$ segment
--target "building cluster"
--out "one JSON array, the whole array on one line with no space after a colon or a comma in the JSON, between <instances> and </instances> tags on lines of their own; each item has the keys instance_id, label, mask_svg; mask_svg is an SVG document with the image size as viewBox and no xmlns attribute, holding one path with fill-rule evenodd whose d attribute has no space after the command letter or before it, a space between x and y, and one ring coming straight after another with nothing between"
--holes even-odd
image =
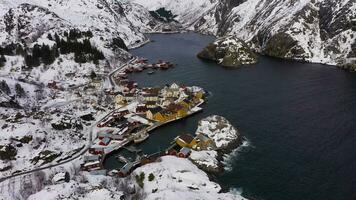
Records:
<instances>
[{"instance_id":1,"label":"building cluster","mask_svg":"<svg viewBox=\"0 0 356 200\"><path fill-rule=\"evenodd\" d=\"M85 157L82 166L82 170L90 171L92 173L104 173L102 164L109 153L122 149L127 148L126 146L131 143L138 143L143 141L149 137L148 132L166 123L180 119L202 110L199 106L204 103L204 92L201 88L181 86L175 83L167 85L162 88L152 87L139 88L137 83L127 79L127 68L125 68L115 74L115 82L120 89L116 92L110 91L108 93L114 96L114 102L117 108L97 123L97 136L89 150L90 155ZM140 157L134 161L125 161L124 164L117 173L120 176L125 176L129 173L136 167L154 161L159 157L163 155L174 155L182 157L186 157L189 155L191 146L183 146L179 153L172 149L152 155ZM145 64L146 60L142 60L135 64ZM195 142L200 145L201 143L194 139Z\"/></svg>"},{"instance_id":2,"label":"building cluster","mask_svg":"<svg viewBox=\"0 0 356 200\"><path fill-rule=\"evenodd\" d=\"M164 88L145 88L139 89L137 88L128 93L125 92L126 87L122 93L116 95L115 102L118 107L136 101L141 103L137 108L137 113L142 115L143 113L147 119L163 123L169 121L181 118L187 116L191 110L193 108L198 106L204 102L204 90L194 90L190 87L180 86L174 82L173 84L165 86Z\"/></svg>"}]
</instances>

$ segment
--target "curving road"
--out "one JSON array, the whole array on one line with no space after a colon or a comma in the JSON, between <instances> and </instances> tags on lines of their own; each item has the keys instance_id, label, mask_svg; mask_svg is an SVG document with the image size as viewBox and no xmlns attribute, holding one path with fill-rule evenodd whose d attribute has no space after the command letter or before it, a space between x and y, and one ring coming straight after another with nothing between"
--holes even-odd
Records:
<instances>
[{"instance_id":1,"label":"curving road","mask_svg":"<svg viewBox=\"0 0 356 200\"><path fill-rule=\"evenodd\" d=\"M53 164L41 167L27 171L22 172L18 173L8 176L0 178L0 183L1 183L9 179L25 175L29 174L43 170L48 169L62 165L70 162L77 159L78 158L83 155L88 151L92 144L93 128L102 120L100 119L91 126L89 133L88 142L86 146L79 152L68 159L55 164ZM108 74L109 78L111 84L114 89L116 85L113 79L113 76L115 73L123 68L133 61L137 59L138 58L133 58ZM107 114L109 114L113 111L111 111Z\"/></svg>"}]
</instances>

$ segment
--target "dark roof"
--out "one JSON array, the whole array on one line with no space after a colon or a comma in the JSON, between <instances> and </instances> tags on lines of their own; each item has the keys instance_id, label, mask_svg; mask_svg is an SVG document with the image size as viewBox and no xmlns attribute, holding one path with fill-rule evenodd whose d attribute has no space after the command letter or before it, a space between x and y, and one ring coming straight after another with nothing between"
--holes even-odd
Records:
<instances>
[{"instance_id":1,"label":"dark roof","mask_svg":"<svg viewBox=\"0 0 356 200\"><path fill-rule=\"evenodd\" d=\"M202 141L205 142L211 140L210 138L205 135L201 133L200 134L199 133L197 137Z\"/></svg>"},{"instance_id":2,"label":"dark roof","mask_svg":"<svg viewBox=\"0 0 356 200\"><path fill-rule=\"evenodd\" d=\"M172 112L177 111L184 108L182 105L176 104L170 104L169 106L168 104L167 110L170 111L174 111Z\"/></svg>"},{"instance_id":3,"label":"dark roof","mask_svg":"<svg viewBox=\"0 0 356 200\"><path fill-rule=\"evenodd\" d=\"M161 107L158 107L154 108L150 108L149 110L154 114L155 114L162 111L163 109Z\"/></svg>"},{"instance_id":4,"label":"dark roof","mask_svg":"<svg viewBox=\"0 0 356 200\"><path fill-rule=\"evenodd\" d=\"M157 102L155 101L146 101L146 105L156 105Z\"/></svg>"},{"instance_id":5,"label":"dark roof","mask_svg":"<svg viewBox=\"0 0 356 200\"><path fill-rule=\"evenodd\" d=\"M180 139L184 141L184 142L188 144L192 142L193 138L194 139L192 135L188 134L182 134L184 135L180 135L179 138Z\"/></svg>"},{"instance_id":6,"label":"dark roof","mask_svg":"<svg viewBox=\"0 0 356 200\"><path fill-rule=\"evenodd\" d=\"M143 88L142 90L148 94L153 95L158 95L161 89L159 88Z\"/></svg>"}]
</instances>

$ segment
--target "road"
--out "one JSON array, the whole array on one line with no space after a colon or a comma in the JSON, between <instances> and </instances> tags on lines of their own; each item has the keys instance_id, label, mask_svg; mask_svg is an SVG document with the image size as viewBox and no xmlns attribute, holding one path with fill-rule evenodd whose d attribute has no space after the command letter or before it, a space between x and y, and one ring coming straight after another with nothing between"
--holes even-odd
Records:
<instances>
[{"instance_id":1,"label":"road","mask_svg":"<svg viewBox=\"0 0 356 200\"><path fill-rule=\"evenodd\" d=\"M129 64L133 62L133 61L137 59L136 57L133 58L122 65L108 74L108 77L111 85L114 90L116 88L116 84L113 77L119 70L121 70Z\"/></svg>"},{"instance_id":2,"label":"road","mask_svg":"<svg viewBox=\"0 0 356 200\"><path fill-rule=\"evenodd\" d=\"M92 144L93 136L93 131L94 127L103 119L100 119L91 126L89 133L88 141L87 144L80 152L68 159L55 164L52 164L47 166L41 167L34 169L22 172L8 176L0 178L0 183L1 183L9 179L25 175L29 174L43 170L48 169L62 165L73 161L77 159L83 155L88 151ZM115 82L114 82L112 77L115 73L123 68L136 59L137 58L134 58L129 61L125 63L113 71L109 73L109 78L112 85L114 87L116 86ZM110 111L109 114L113 112L111 111Z\"/></svg>"}]
</instances>

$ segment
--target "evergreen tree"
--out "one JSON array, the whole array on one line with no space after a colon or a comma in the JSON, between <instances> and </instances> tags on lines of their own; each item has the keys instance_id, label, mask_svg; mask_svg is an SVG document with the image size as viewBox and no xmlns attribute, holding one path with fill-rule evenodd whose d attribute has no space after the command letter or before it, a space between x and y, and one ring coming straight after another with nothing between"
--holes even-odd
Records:
<instances>
[{"instance_id":1,"label":"evergreen tree","mask_svg":"<svg viewBox=\"0 0 356 200\"><path fill-rule=\"evenodd\" d=\"M90 77L92 78L90 79L95 79L97 76L95 72L93 71L91 71Z\"/></svg>"},{"instance_id":2,"label":"evergreen tree","mask_svg":"<svg viewBox=\"0 0 356 200\"><path fill-rule=\"evenodd\" d=\"M0 88L5 94L10 95L11 93L11 91L6 81L4 80L3 79L0 83Z\"/></svg>"},{"instance_id":3,"label":"evergreen tree","mask_svg":"<svg viewBox=\"0 0 356 200\"><path fill-rule=\"evenodd\" d=\"M56 42L58 48L60 48L61 40L57 33L55 33L54 38L55 38L55 42Z\"/></svg>"},{"instance_id":4,"label":"evergreen tree","mask_svg":"<svg viewBox=\"0 0 356 200\"><path fill-rule=\"evenodd\" d=\"M42 61L45 65L49 65L53 63L55 60L55 53L53 49L55 48L52 48L52 49L47 45L42 45L41 49L41 53Z\"/></svg>"},{"instance_id":5,"label":"evergreen tree","mask_svg":"<svg viewBox=\"0 0 356 200\"><path fill-rule=\"evenodd\" d=\"M68 183L70 180L70 175L67 171L65 174L65 177L64 181Z\"/></svg>"},{"instance_id":6,"label":"evergreen tree","mask_svg":"<svg viewBox=\"0 0 356 200\"><path fill-rule=\"evenodd\" d=\"M69 35L68 32L65 31L64 34L64 36L68 38Z\"/></svg>"},{"instance_id":7,"label":"evergreen tree","mask_svg":"<svg viewBox=\"0 0 356 200\"><path fill-rule=\"evenodd\" d=\"M25 97L25 95L26 95L24 90L20 84L18 83L16 83L15 87L16 95L21 98L21 97Z\"/></svg>"},{"instance_id":8,"label":"evergreen tree","mask_svg":"<svg viewBox=\"0 0 356 200\"><path fill-rule=\"evenodd\" d=\"M40 58L41 56L41 46L37 44L35 45L34 46L32 50L32 56L35 58Z\"/></svg>"},{"instance_id":9,"label":"evergreen tree","mask_svg":"<svg viewBox=\"0 0 356 200\"><path fill-rule=\"evenodd\" d=\"M5 64L6 63L6 59L4 55L2 53L0 56L0 67L3 67Z\"/></svg>"},{"instance_id":10,"label":"evergreen tree","mask_svg":"<svg viewBox=\"0 0 356 200\"><path fill-rule=\"evenodd\" d=\"M87 62L86 58L84 54L80 52L75 52L74 61L78 63L86 63Z\"/></svg>"},{"instance_id":11,"label":"evergreen tree","mask_svg":"<svg viewBox=\"0 0 356 200\"><path fill-rule=\"evenodd\" d=\"M25 52L22 46L23 45L17 45L16 50L16 55L23 55L24 57Z\"/></svg>"},{"instance_id":12,"label":"evergreen tree","mask_svg":"<svg viewBox=\"0 0 356 200\"><path fill-rule=\"evenodd\" d=\"M53 41L53 38L51 34L49 33L47 37L49 40Z\"/></svg>"}]
</instances>

